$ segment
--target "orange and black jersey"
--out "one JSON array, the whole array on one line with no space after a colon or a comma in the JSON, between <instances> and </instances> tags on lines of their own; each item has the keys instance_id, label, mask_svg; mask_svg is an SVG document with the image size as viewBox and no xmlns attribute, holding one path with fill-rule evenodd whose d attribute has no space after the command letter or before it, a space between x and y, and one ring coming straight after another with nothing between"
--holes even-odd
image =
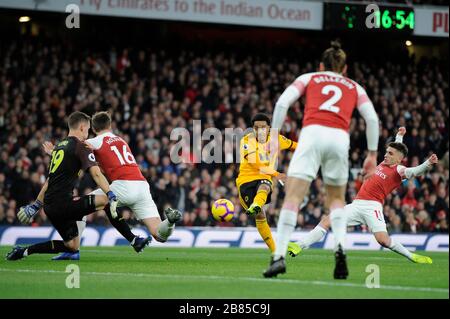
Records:
<instances>
[{"instance_id":1,"label":"orange and black jersey","mask_svg":"<svg viewBox=\"0 0 450 319\"><path fill-rule=\"evenodd\" d=\"M88 147L76 137L72 136L66 138L57 144L52 151L48 179L48 187L43 201L48 204L56 200L63 200L72 199L74 189L81 171L87 170L90 167L98 165L94 155Z\"/></svg>"},{"instance_id":2,"label":"orange and black jersey","mask_svg":"<svg viewBox=\"0 0 450 319\"><path fill-rule=\"evenodd\" d=\"M276 177L279 173L273 167L275 164L271 162L270 155L268 152L268 141L271 139L269 135L265 143L259 143L256 139L254 133L249 133L242 138L240 142L240 161L239 174L236 180L237 187L243 184L257 180L262 180L264 179L272 181L272 177ZM297 143L281 135L278 136L279 142L279 150L295 150L297 146Z\"/></svg>"}]
</instances>

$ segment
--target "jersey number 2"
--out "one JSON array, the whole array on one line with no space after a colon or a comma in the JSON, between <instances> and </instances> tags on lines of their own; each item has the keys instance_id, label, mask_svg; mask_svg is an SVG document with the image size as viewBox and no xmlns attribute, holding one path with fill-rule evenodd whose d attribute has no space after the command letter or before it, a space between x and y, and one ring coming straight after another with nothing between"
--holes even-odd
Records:
<instances>
[{"instance_id":1,"label":"jersey number 2","mask_svg":"<svg viewBox=\"0 0 450 319\"><path fill-rule=\"evenodd\" d=\"M133 155L127 151L127 149L126 145L123 145L123 157L122 155L116 146L111 146L111 150L115 153L118 158L121 165L126 165L126 161L129 164L135 164L136 162Z\"/></svg>"},{"instance_id":2,"label":"jersey number 2","mask_svg":"<svg viewBox=\"0 0 450 319\"><path fill-rule=\"evenodd\" d=\"M334 113L338 113L340 111L340 107L333 105L336 103L340 100L342 96L342 92L340 88L334 85L327 85L323 87L321 93L324 95L328 95L331 91L333 94L330 98L320 105L319 109L322 110L329 111Z\"/></svg>"}]
</instances>

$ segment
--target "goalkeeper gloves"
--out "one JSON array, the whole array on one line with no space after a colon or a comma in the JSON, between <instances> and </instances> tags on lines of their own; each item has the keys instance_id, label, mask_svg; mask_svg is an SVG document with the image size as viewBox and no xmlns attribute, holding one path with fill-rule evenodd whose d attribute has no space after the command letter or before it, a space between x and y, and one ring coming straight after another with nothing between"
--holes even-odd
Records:
<instances>
[{"instance_id":1,"label":"goalkeeper gloves","mask_svg":"<svg viewBox=\"0 0 450 319\"><path fill-rule=\"evenodd\" d=\"M17 215L19 220L22 224L30 224L35 215L39 212L43 205L43 203L38 200L37 200L32 204L27 205L21 207Z\"/></svg>"},{"instance_id":2,"label":"goalkeeper gloves","mask_svg":"<svg viewBox=\"0 0 450 319\"><path fill-rule=\"evenodd\" d=\"M118 218L117 208L118 202L117 196L111 191L110 190L107 194L110 206L111 217L115 219Z\"/></svg>"}]
</instances>

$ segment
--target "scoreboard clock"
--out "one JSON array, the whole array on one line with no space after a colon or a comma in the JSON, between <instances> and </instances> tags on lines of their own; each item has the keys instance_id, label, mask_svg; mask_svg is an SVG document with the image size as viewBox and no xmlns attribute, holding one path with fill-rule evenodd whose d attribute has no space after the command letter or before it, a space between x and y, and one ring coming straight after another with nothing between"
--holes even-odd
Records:
<instances>
[{"instance_id":1,"label":"scoreboard clock","mask_svg":"<svg viewBox=\"0 0 450 319\"><path fill-rule=\"evenodd\" d=\"M414 31L415 19L414 10L412 7L402 6L377 5L371 7L366 11L369 4L341 3L325 3L325 29L332 30L349 30L375 32L410 33Z\"/></svg>"}]
</instances>

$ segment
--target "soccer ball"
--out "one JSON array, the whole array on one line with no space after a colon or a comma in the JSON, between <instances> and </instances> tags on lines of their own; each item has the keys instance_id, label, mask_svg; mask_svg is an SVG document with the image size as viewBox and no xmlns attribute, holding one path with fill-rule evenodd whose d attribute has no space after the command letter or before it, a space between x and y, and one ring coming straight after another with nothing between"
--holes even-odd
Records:
<instances>
[{"instance_id":1,"label":"soccer ball","mask_svg":"<svg viewBox=\"0 0 450 319\"><path fill-rule=\"evenodd\" d=\"M234 206L232 202L226 199L218 199L213 203L211 211L213 216L215 220L223 222L226 222L231 221L234 215Z\"/></svg>"}]
</instances>

